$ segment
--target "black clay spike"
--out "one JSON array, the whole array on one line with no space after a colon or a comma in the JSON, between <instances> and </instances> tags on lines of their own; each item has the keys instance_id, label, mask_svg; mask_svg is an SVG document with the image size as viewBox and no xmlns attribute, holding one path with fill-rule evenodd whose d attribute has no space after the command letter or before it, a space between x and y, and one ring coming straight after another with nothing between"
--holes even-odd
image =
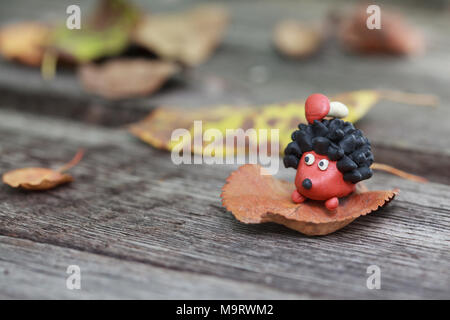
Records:
<instances>
[{"instance_id":1,"label":"black clay spike","mask_svg":"<svg viewBox=\"0 0 450 320\"><path fill-rule=\"evenodd\" d=\"M338 119L333 119L331 120L330 121L328 127L329 131L331 132L335 131L340 128L339 122L335 120L337 120Z\"/></svg>"},{"instance_id":2,"label":"black clay spike","mask_svg":"<svg viewBox=\"0 0 450 320\"><path fill-rule=\"evenodd\" d=\"M357 170L352 170L354 171L344 173L343 177L345 181L350 181L348 182L356 183L362 180L362 176L360 172Z\"/></svg>"},{"instance_id":3,"label":"black clay spike","mask_svg":"<svg viewBox=\"0 0 450 320\"><path fill-rule=\"evenodd\" d=\"M328 149L328 156L330 160L335 161L336 161L340 159L344 156L344 152L343 151L341 148L337 148L331 145L330 145Z\"/></svg>"},{"instance_id":4,"label":"black clay spike","mask_svg":"<svg viewBox=\"0 0 450 320\"><path fill-rule=\"evenodd\" d=\"M295 155L295 156L300 158L302 156L302 152L299 146L296 142L293 142L289 143L285 150L285 154L288 155Z\"/></svg>"},{"instance_id":5,"label":"black clay spike","mask_svg":"<svg viewBox=\"0 0 450 320\"><path fill-rule=\"evenodd\" d=\"M292 168L297 169L299 162L299 158L298 158L293 155L288 155L283 158L283 161L285 168Z\"/></svg>"},{"instance_id":6,"label":"black clay spike","mask_svg":"<svg viewBox=\"0 0 450 320\"><path fill-rule=\"evenodd\" d=\"M312 126L312 131L313 129L314 136L319 136L323 137L327 135L329 131L327 127L321 122L317 120L314 120L314 122Z\"/></svg>"},{"instance_id":7,"label":"black clay spike","mask_svg":"<svg viewBox=\"0 0 450 320\"><path fill-rule=\"evenodd\" d=\"M343 120L339 119L335 119L333 120L336 124L337 122L337 126L340 127L340 128L344 126L345 122Z\"/></svg>"},{"instance_id":8,"label":"black clay spike","mask_svg":"<svg viewBox=\"0 0 450 320\"><path fill-rule=\"evenodd\" d=\"M365 142L364 141L363 137L359 136L357 136L356 141L356 149L357 149L363 146Z\"/></svg>"},{"instance_id":9,"label":"black clay spike","mask_svg":"<svg viewBox=\"0 0 450 320\"><path fill-rule=\"evenodd\" d=\"M355 130L353 127L353 129L351 128L349 129L348 127L343 129L345 136L353 135Z\"/></svg>"},{"instance_id":10,"label":"black clay spike","mask_svg":"<svg viewBox=\"0 0 450 320\"><path fill-rule=\"evenodd\" d=\"M339 146L343 149L345 154L348 154L355 150L356 145L355 136L353 135L349 135L339 142Z\"/></svg>"},{"instance_id":11,"label":"black clay spike","mask_svg":"<svg viewBox=\"0 0 450 320\"><path fill-rule=\"evenodd\" d=\"M339 141L343 138L345 134L341 129L338 129L334 131L330 131L330 133L328 135L329 139L331 139L333 141Z\"/></svg>"},{"instance_id":12,"label":"black clay spike","mask_svg":"<svg viewBox=\"0 0 450 320\"><path fill-rule=\"evenodd\" d=\"M351 131L352 132L356 131L356 130L353 125L353 124L349 122L345 122L345 123L343 127L343 131L347 134Z\"/></svg>"},{"instance_id":13,"label":"black clay spike","mask_svg":"<svg viewBox=\"0 0 450 320\"><path fill-rule=\"evenodd\" d=\"M343 156L342 159L337 162L337 167L339 171L344 172L348 172L353 170L357 168L358 167L356 163L350 158L347 156Z\"/></svg>"},{"instance_id":14,"label":"black clay spike","mask_svg":"<svg viewBox=\"0 0 450 320\"><path fill-rule=\"evenodd\" d=\"M362 177L362 180L369 179L372 175L373 174L372 170L368 167L364 166L365 167L362 167L358 169Z\"/></svg>"},{"instance_id":15,"label":"black clay spike","mask_svg":"<svg viewBox=\"0 0 450 320\"><path fill-rule=\"evenodd\" d=\"M362 165L366 163L367 160L364 154L356 151L353 153L352 154L352 158L358 165Z\"/></svg>"},{"instance_id":16,"label":"black clay spike","mask_svg":"<svg viewBox=\"0 0 450 320\"><path fill-rule=\"evenodd\" d=\"M335 143L331 141L330 142L330 147L332 147L336 149L339 149L339 146Z\"/></svg>"},{"instance_id":17,"label":"black clay spike","mask_svg":"<svg viewBox=\"0 0 450 320\"><path fill-rule=\"evenodd\" d=\"M298 130L297 132L297 130L293 132L292 132L291 136L291 140L294 141L298 140L297 139Z\"/></svg>"},{"instance_id":18,"label":"black clay spike","mask_svg":"<svg viewBox=\"0 0 450 320\"><path fill-rule=\"evenodd\" d=\"M313 150L312 149L312 139L310 135L309 135L304 131L299 131L299 133L297 135L297 141L300 147L300 149L304 152Z\"/></svg>"},{"instance_id":19,"label":"black clay spike","mask_svg":"<svg viewBox=\"0 0 450 320\"><path fill-rule=\"evenodd\" d=\"M317 137L312 140L313 144L313 150L317 153L322 155L326 155L330 144L330 142L327 138L323 137Z\"/></svg>"}]
</instances>

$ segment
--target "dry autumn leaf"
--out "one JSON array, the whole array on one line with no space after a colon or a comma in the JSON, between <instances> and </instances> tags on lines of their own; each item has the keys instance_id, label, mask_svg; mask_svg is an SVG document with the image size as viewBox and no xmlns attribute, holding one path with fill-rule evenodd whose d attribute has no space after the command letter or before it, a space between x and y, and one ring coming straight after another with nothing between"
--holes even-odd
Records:
<instances>
[{"instance_id":1,"label":"dry autumn leaf","mask_svg":"<svg viewBox=\"0 0 450 320\"><path fill-rule=\"evenodd\" d=\"M360 7L353 12L350 16L343 18L338 29L338 37L343 47L351 51L362 53L382 53L402 55L412 55L424 52L425 43L423 35L417 30L408 24L403 17L399 14L383 9L382 18L382 29L369 29L366 25L367 17L366 8Z\"/></svg>"},{"instance_id":2,"label":"dry autumn leaf","mask_svg":"<svg viewBox=\"0 0 450 320\"><path fill-rule=\"evenodd\" d=\"M90 64L81 66L79 70L79 77L84 88L88 91L110 99L115 99L140 96L146 95L154 92L160 88L167 80L179 70L176 64L171 62L141 59L119 59L111 60L100 65Z\"/></svg>"},{"instance_id":3,"label":"dry autumn leaf","mask_svg":"<svg viewBox=\"0 0 450 320\"><path fill-rule=\"evenodd\" d=\"M59 185L73 181L73 177L65 172L77 164L83 156L84 151L80 150L71 161L57 170L54 170L46 168L25 168L13 170L3 174L3 182L14 188L22 188L28 190L46 190L51 189Z\"/></svg>"},{"instance_id":4,"label":"dry autumn leaf","mask_svg":"<svg viewBox=\"0 0 450 320\"><path fill-rule=\"evenodd\" d=\"M130 1L124 0L99 0L97 8L93 15L84 21L82 29L68 29L65 24L53 29L50 35L49 44L49 49L56 53L58 56L76 63L86 63L107 56L113 56L119 54L124 51L129 44L132 31L140 18L140 14L137 8L134 7Z\"/></svg>"},{"instance_id":5,"label":"dry autumn leaf","mask_svg":"<svg viewBox=\"0 0 450 320\"><path fill-rule=\"evenodd\" d=\"M16 23L5 26L0 29L0 54L7 59L11 60L15 60L31 66L39 66L43 58L45 47L49 36L50 28L45 24L37 22L23 22L19 23Z\"/></svg>"},{"instance_id":6,"label":"dry autumn leaf","mask_svg":"<svg viewBox=\"0 0 450 320\"><path fill-rule=\"evenodd\" d=\"M152 14L147 16L137 27L134 33L134 41L165 59L179 61L189 66L194 66L200 64L208 58L220 42L226 27L228 20L228 12L222 7L204 5L192 10L186 12L171 14Z\"/></svg>"},{"instance_id":7,"label":"dry autumn leaf","mask_svg":"<svg viewBox=\"0 0 450 320\"><path fill-rule=\"evenodd\" d=\"M275 28L273 36L273 41L275 46L279 52L289 57L296 58L304 58L312 55L318 51L323 41L323 35L318 27L310 26L303 24L293 20L287 20L279 23Z\"/></svg>"},{"instance_id":8,"label":"dry autumn leaf","mask_svg":"<svg viewBox=\"0 0 450 320\"><path fill-rule=\"evenodd\" d=\"M340 199L340 206L333 212L328 211L322 202L309 200L300 204L293 203L291 199L291 192L296 189L294 184L276 179L269 175L261 175L259 170L263 169L258 165L243 165L229 176L221 194L223 206L235 216L240 222L251 224L270 222L278 223L307 235L327 235L344 227L360 216L366 215L384 206L398 194L398 190L374 191L369 191L359 188L356 192L345 198Z\"/></svg>"}]
</instances>

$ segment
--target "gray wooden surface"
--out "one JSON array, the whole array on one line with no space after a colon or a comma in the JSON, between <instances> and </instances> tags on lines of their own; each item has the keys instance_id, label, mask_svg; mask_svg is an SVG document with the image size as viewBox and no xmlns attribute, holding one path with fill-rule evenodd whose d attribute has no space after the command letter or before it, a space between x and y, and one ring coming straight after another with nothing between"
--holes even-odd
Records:
<instances>
[{"instance_id":1,"label":"gray wooden surface","mask_svg":"<svg viewBox=\"0 0 450 320\"><path fill-rule=\"evenodd\" d=\"M331 44L309 62L285 61L270 49L270 29L282 17L316 18L325 16L330 4L325 2L264 1L264 5L255 5L250 1L229 1L234 21L222 46L214 57L204 65L187 73L153 97L112 103L84 94L70 70L62 72L54 82L41 81L38 71L0 61L0 171L29 166L57 166L70 159L79 146L86 148L85 158L72 172L76 182L50 191L31 193L0 186L0 298L276 298L450 298L450 148L449 144L450 96L450 47L448 14L428 10L406 9L411 20L421 25L428 36L431 47L425 56L407 60L357 57L343 53ZM373 141L376 161L393 164L428 177L433 183L419 184L378 172L368 183L370 189L400 188L401 193L387 208L357 220L342 230L324 237L307 237L278 225L243 225L220 205L220 191L225 179L237 166L173 165L167 152L156 150L134 138L121 126L142 117L156 105L167 104L189 107L223 103L256 104L302 98L316 90L330 94L363 88L393 89L436 94L442 99L439 108L433 109L382 102L358 124ZM24 10L23 1L13 6L0 3L0 22L37 17L55 18L66 7L65 2L33 1L37 10ZM68 290L65 285L67 265L79 264L82 274L82 290ZM382 290L368 290L366 268L374 264L381 268ZM161 10L189 6L197 1L157 1L151 4L141 4ZM266 71L267 77L256 79L250 75L255 66ZM278 177L293 180L292 171L281 169Z\"/></svg>"}]
</instances>

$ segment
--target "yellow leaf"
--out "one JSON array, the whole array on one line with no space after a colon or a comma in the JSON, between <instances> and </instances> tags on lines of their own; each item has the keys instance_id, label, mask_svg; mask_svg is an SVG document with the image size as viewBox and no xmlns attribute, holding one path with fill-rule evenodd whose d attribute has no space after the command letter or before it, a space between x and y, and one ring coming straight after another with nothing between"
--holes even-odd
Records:
<instances>
[{"instance_id":1,"label":"yellow leaf","mask_svg":"<svg viewBox=\"0 0 450 320\"><path fill-rule=\"evenodd\" d=\"M162 149L171 150L180 142L171 140L172 133L175 129L183 128L188 130L193 140L194 134L194 121L202 120L202 132L210 128L218 129L226 140L226 130L242 128L244 131L250 128L257 129L279 129L280 154L291 140L291 134L300 123L306 123L304 101L296 101L280 104L272 104L259 107L240 107L227 105L208 108L201 108L187 111L179 108L159 108L142 121L131 125L130 129L131 133L153 146ZM344 120L354 123L360 119L382 98L390 98L380 91L374 90L361 90L338 94L329 100L343 102L349 108L349 114ZM193 153L201 154L203 148L192 148ZM223 141L224 148L222 153L233 152L237 150L227 150ZM257 136L257 141L262 141L263 137ZM203 141L203 147L211 142ZM423 101L435 101L432 99L426 99Z\"/></svg>"}]
</instances>

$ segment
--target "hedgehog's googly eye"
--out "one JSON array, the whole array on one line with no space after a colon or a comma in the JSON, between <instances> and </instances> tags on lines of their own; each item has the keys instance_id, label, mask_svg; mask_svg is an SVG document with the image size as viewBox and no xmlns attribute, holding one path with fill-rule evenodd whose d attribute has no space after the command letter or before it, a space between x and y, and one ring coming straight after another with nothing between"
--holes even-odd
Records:
<instances>
[{"instance_id":1,"label":"hedgehog's googly eye","mask_svg":"<svg viewBox=\"0 0 450 320\"><path fill-rule=\"evenodd\" d=\"M304 159L305 163L309 166L310 166L314 163L315 159L314 155L312 154L307 154Z\"/></svg>"},{"instance_id":2,"label":"hedgehog's googly eye","mask_svg":"<svg viewBox=\"0 0 450 320\"><path fill-rule=\"evenodd\" d=\"M324 171L328 168L329 162L328 160L324 159L323 159L319 161L318 166L320 170Z\"/></svg>"}]
</instances>

